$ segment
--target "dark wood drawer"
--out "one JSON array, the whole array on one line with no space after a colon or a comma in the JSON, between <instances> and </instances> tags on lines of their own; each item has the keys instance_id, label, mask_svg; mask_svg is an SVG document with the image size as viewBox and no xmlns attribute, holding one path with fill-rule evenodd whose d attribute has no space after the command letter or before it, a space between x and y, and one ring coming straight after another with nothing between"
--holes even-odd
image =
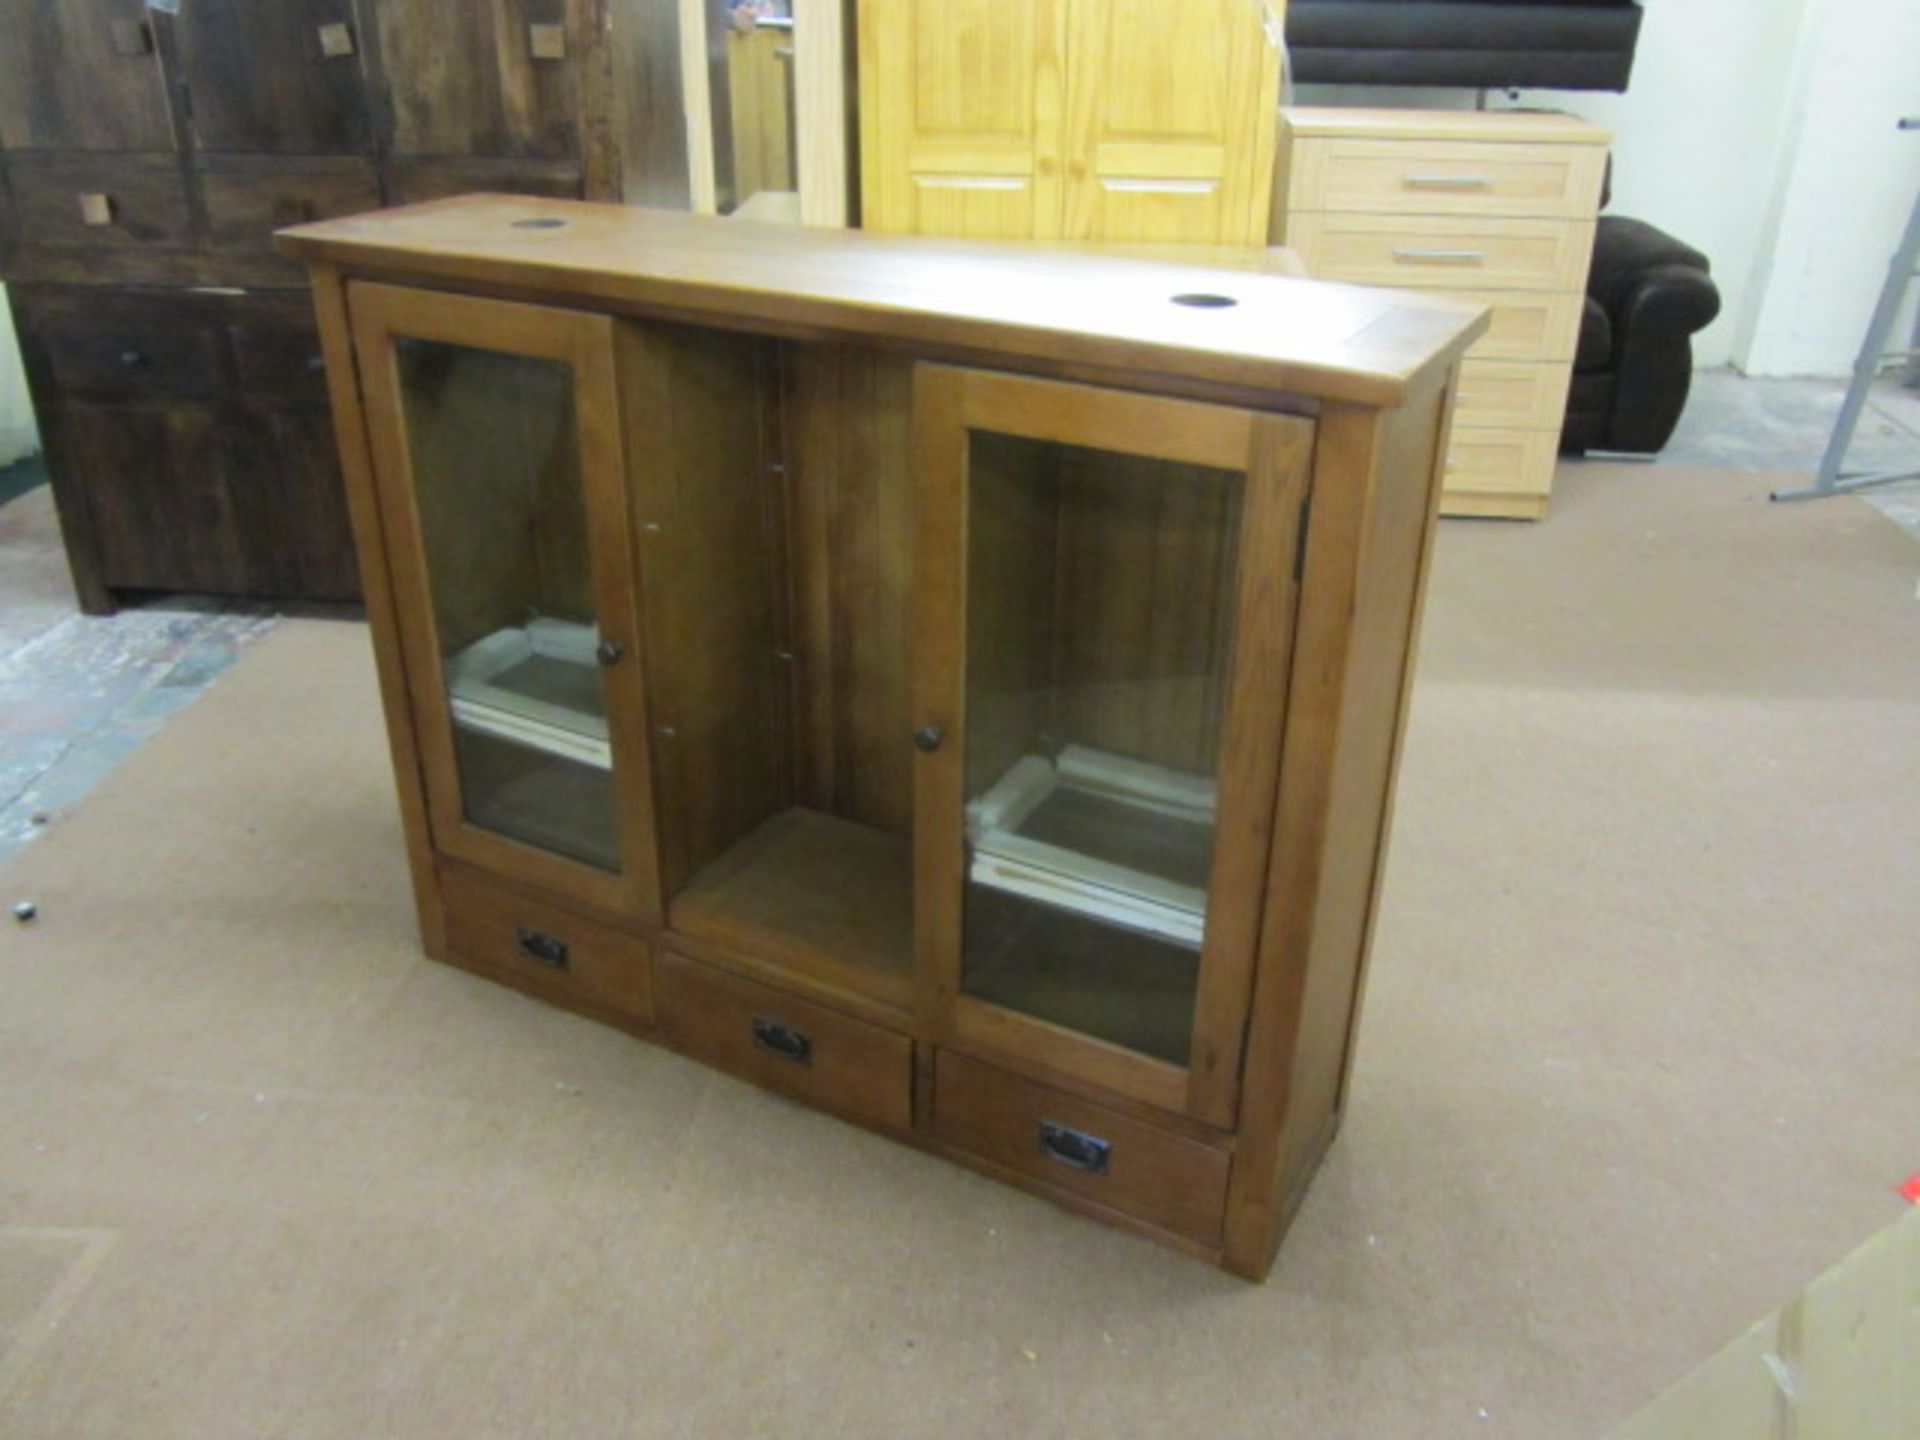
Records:
<instances>
[{"instance_id":1,"label":"dark wood drawer","mask_svg":"<svg viewBox=\"0 0 1920 1440\"><path fill-rule=\"evenodd\" d=\"M7 159L12 209L12 242L16 248L86 249L105 252L189 246L192 242L192 223L184 184L175 156L163 154L96 155L73 153L12 154Z\"/></svg>"},{"instance_id":2,"label":"dark wood drawer","mask_svg":"<svg viewBox=\"0 0 1920 1440\"><path fill-rule=\"evenodd\" d=\"M935 1135L941 1140L1001 1168L1097 1202L1162 1228L1213 1246L1220 1243L1230 1160L1227 1152L942 1049L936 1058L933 1109Z\"/></svg>"},{"instance_id":3,"label":"dark wood drawer","mask_svg":"<svg viewBox=\"0 0 1920 1440\"><path fill-rule=\"evenodd\" d=\"M272 233L280 228L381 208L378 180L371 163L355 157L293 159L264 156L203 156L196 163L207 210L211 243L217 250L272 254ZM291 273L301 268L290 261L284 261Z\"/></svg>"},{"instance_id":4,"label":"dark wood drawer","mask_svg":"<svg viewBox=\"0 0 1920 1440\"><path fill-rule=\"evenodd\" d=\"M392 205L409 204L473 193L513 193L555 198L580 198L583 192L580 167L571 160L546 161L538 160L468 158L434 159L396 157L391 165Z\"/></svg>"},{"instance_id":5,"label":"dark wood drawer","mask_svg":"<svg viewBox=\"0 0 1920 1440\"><path fill-rule=\"evenodd\" d=\"M234 509L236 470L244 468L251 446L236 443L218 406L184 399L108 404L71 403L64 401L39 406L40 430L64 514L83 520L93 567L104 585L134 589L216 594L245 593L249 580L249 560Z\"/></svg>"},{"instance_id":6,"label":"dark wood drawer","mask_svg":"<svg viewBox=\"0 0 1920 1440\"><path fill-rule=\"evenodd\" d=\"M93 396L216 395L229 388L225 338L212 306L173 296L100 298L69 290L42 312L39 333L56 383L64 393Z\"/></svg>"},{"instance_id":7,"label":"dark wood drawer","mask_svg":"<svg viewBox=\"0 0 1920 1440\"><path fill-rule=\"evenodd\" d=\"M520 895L491 880L448 869L441 876L450 948L459 956L525 989L556 999L588 1001L641 1024L651 1024L655 1013L650 948L639 938L578 917L559 908Z\"/></svg>"},{"instance_id":8,"label":"dark wood drawer","mask_svg":"<svg viewBox=\"0 0 1920 1440\"><path fill-rule=\"evenodd\" d=\"M145 0L9 0L0 6L0 146L35 150L158 151L174 145L162 70L155 52L155 21ZM153 9L177 9L177 5L158 4Z\"/></svg>"},{"instance_id":9,"label":"dark wood drawer","mask_svg":"<svg viewBox=\"0 0 1920 1440\"><path fill-rule=\"evenodd\" d=\"M262 296L243 310L233 326L232 335L239 385L247 395L263 399L322 404L328 399L324 358L310 299L304 293L287 296Z\"/></svg>"},{"instance_id":10,"label":"dark wood drawer","mask_svg":"<svg viewBox=\"0 0 1920 1440\"><path fill-rule=\"evenodd\" d=\"M668 952L662 955L659 970L660 1023L670 1042L687 1054L765 1086L870 1125L906 1131L911 1125L912 1041L905 1036Z\"/></svg>"},{"instance_id":11,"label":"dark wood drawer","mask_svg":"<svg viewBox=\"0 0 1920 1440\"><path fill-rule=\"evenodd\" d=\"M304 156L360 153L371 147L367 86L353 0L191 0L174 8L175 51L167 63L176 69L193 98L189 122L197 152Z\"/></svg>"}]
</instances>

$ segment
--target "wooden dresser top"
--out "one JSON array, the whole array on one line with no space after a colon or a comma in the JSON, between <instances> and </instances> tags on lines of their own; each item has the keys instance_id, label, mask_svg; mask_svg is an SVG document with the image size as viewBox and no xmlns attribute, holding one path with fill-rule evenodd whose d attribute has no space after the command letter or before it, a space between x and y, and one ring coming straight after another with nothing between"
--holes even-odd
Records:
<instances>
[{"instance_id":1,"label":"wooden dresser top","mask_svg":"<svg viewBox=\"0 0 1920 1440\"><path fill-rule=\"evenodd\" d=\"M1523 143L1603 146L1611 143L1611 132L1580 117L1558 112L1513 110L1475 111L1291 106L1282 111L1282 125L1296 138L1323 138Z\"/></svg>"},{"instance_id":2,"label":"wooden dresser top","mask_svg":"<svg viewBox=\"0 0 1920 1440\"><path fill-rule=\"evenodd\" d=\"M889 344L943 358L1179 379L1208 386L1391 405L1429 384L1486 328L1485 308L1465 301L1260 273L1266 251L1205 250L1206 264L1147 255L993 242L940 240L772 225L623 206L515 196L471 195L282 230L277 242L287 254L355 274L509 291L517 298L568 303L788 335ZM1231 305L1193 306L1174 300L1187 295L1227 297Z\"/></svg>"}]
</instances>

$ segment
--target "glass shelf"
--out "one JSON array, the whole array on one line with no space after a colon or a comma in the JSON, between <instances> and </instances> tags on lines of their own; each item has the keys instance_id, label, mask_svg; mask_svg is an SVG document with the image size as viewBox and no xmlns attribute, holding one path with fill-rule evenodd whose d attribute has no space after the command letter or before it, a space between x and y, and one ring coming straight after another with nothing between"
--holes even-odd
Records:
<instances>
[{"instance_id":1,"label":"glass shelf","mask_svg":"<svg viewBox=\"0 0 1920 1440\"><path fill-rule=\"evenodd\" d=\"M599 636L593 626L538 616L524 626L499 629L460 651L447 664L451 710L458 726L608 771L612 764L607 722L601 699L601 677L595 654Z\"/></svg>"},{"instance_id":2,"label":"glass shelf","mask_svg":"<svg viewBox=\"0 0 1920 1440\"><path fill-rule=\"evenodd\" d=\"M1055 759L1030 754L1017 761L994 786L967 807L973 883L1198 950L1203 938L1216 790L1210 779L1080 746L1069 746Z\"/></svg>"}]
</instances>

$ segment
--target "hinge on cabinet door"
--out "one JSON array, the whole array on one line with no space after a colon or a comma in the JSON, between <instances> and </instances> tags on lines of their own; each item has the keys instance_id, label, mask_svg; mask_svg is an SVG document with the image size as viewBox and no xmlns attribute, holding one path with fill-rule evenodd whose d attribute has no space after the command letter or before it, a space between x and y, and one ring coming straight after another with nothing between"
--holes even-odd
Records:
<instances>
[{"instance_id":1,"label":"hinge on cabinet door","mask_svg":"<svg viewBox=\"0 0 1920 1440\"><path fill-rule=\"evenodd\" d=\"M1301 497L1296 532L1296 548L1293 560L1293 580L1297 585L1303 579L1309 518L1310 514L1311 495Z\"/></svg>"}]
</instances>

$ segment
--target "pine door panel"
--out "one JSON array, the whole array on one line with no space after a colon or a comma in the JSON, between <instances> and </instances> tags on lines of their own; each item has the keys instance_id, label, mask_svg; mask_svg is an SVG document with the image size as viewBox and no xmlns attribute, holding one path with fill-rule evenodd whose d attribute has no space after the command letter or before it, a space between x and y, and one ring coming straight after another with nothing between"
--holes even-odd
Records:
<instances>
[{"instance_id":1,"label":"pine door panel","mask_svg":"<svg viewBox=\"0 0 1920 1440\"><path fill-rule=\"evenodd\" d=\"M1256 7L1245 0L1205 0L1171 5L1158 0L1073 0L1069 23L1064 234L1067 238L1201 244L1265 243L1279 60Z\"/></svg>"},{"instance_id":2,"label":"pine door panel","mask_svg":"<svg viewBox=\"0 0 1920 1440\"><path fill-rule=\"evenodd\" d=\"M1037 0L1012 6L997 0L872 0L861 8L861 65L870 79L862 112L866 227L890 232L1045 238L1060 234L1060 156L1065 0Z\"/></svg>"}]
</instances>

